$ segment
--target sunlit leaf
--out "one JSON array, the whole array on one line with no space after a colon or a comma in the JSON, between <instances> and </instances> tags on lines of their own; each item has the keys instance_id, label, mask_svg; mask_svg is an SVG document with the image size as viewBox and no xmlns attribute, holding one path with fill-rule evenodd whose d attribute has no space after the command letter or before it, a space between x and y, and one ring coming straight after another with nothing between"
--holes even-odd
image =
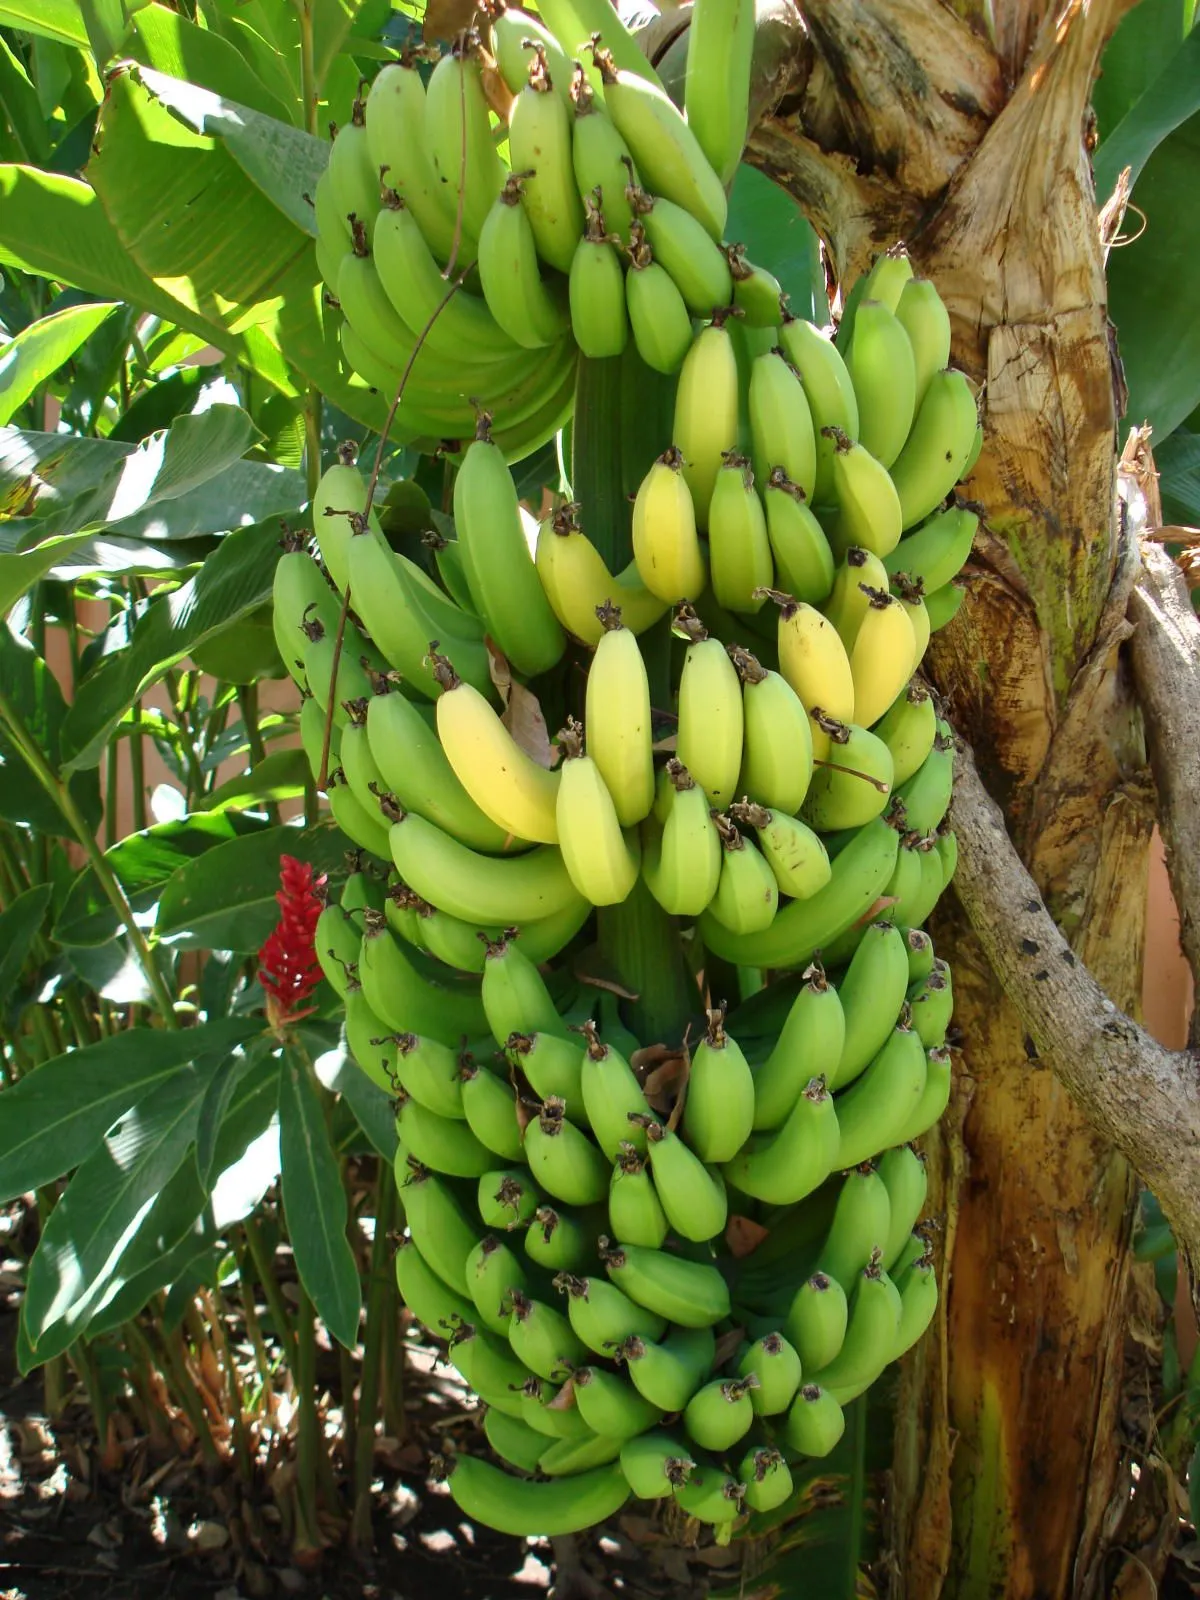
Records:
<instances>
[{"instance_id":1,"label":"sunlit leaf","mask_svg":"<svg viewBox=\"0 0 1200 1600\"><path fill-rule=\"evenodd\" d=\"M73 0L4 0L0 5L0 25L84 49L88 48L89 40L79 5Z\"/></svg>"},{"instance_id":2,"label":"sunlit leaf","mask_svg":"<svg viewBox=\"0 0 1200 1600\"><path fill-rule=\"evenodd\" d=\"M7 424L34 391L65 364L115 308L115 302L98 302L68 308L45 317L31 324L0 350L0 423Z\"/></svg>"},{"instance_id":3,"label":"sunlit leaf","mask_svg":"<svg viewBox=\"0 0 1200 1600\"><path fill-rule=\"evenodd\" d=\"M210 29L199 27L174 10L157 3L145 7L133 18L126 43L127 54L155 72L225 97L265 117L291 123L293 106L271 93L235 46Z\"/></svg>"}]
</instances>

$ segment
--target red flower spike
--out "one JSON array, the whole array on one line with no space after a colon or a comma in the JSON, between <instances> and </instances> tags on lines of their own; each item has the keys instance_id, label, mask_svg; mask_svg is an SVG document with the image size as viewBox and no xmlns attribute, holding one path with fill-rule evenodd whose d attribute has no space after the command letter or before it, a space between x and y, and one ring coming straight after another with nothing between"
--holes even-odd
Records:
<instances>
[{"instance_id":1,"label":"red flower spike","mask_svg":"<svg viewBox=\"0 0 1200 1600\"><path fill-rule=\"evenodd\" d=\"M312 1011L300 1010L323 976L315 952L316 923L324 907L325 873L315 878L312 865L283 854L281 858L281 886L275 897L280 909L280 920L259 951L259 981L266 992L266 1012L272 1028L277 1033Z\"/></svg>"}]
</instances>

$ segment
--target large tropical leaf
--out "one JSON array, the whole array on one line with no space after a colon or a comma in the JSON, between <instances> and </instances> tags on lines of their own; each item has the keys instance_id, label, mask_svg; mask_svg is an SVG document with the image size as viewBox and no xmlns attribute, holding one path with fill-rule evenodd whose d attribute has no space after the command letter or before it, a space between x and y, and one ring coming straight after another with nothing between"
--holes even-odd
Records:
<instances>
[{"instance_id":1,"label":"large tropical leaf","mask_svg":"<svg viewBox=\"0 0 1200 1600\"><path fill-rule=\"evenodd\" d=\"M6 1005L44 919L51 897L51 885L42 883L36 885L16 896L0 914L0 1014Z\"/></svg>"},{"instance_id":2,"label":"large tropical leaf","mask_svg":"<svg viewBox=\"0 0 1200 1600\"><path fill-rule=\"evenodd\" d=\"M80 5L74 0L4 0L0 5L0 25L87 50L89 40Z\"/></svg>"},{"instance_id":3,"label":"large tropical leaf","mask_svg":"<svg viewBox=\"0 0 1200 1600\"><path fill-rule=\"evenodd\" d=\"M9 714L20 722L21 736L0 717L0 818L52 835L71 836L76 829L59 808L57 797L43 783L22 752L27 743L34 744L53 773L60 767L63 729L68 710L56 677L28 641L0 623L0 683ZM97 827L101 812L98 781L95 773L76 775L69 784L71 797L85 824Z\"/></svg>"},{"instance_id":4,"label":"large tropical leaf","mask_svg":"<svg viewBox=\"0 0 1200 1600\"><path fill-rule=\"evenodd\" d=\"M129 1029L49 1061L4 1091L5 1114L0 1125L0 1195L6 1201L55 1180L87 1158L105 1132L126 1112L156 1092L162 1084L177 1077L194 1059L228 1051L260 1029L261 1019L229 1017L191 1028L173 1030Z\"/></svg>"},{"instance_id":5,"label":"large tropical leaf","mask_svg":"<svg viewBox=\"0 0 1200 1600\"><path fill-rule=\"evenodd\" d=\"M132 19L125 47L130 57L161 73L234 101L264 117L292 123L298 104L291 100L285 102L270 91L236 47L209 28L201 28L176 11L158 3L146 6Z\"/></svg>"}]
</instances>

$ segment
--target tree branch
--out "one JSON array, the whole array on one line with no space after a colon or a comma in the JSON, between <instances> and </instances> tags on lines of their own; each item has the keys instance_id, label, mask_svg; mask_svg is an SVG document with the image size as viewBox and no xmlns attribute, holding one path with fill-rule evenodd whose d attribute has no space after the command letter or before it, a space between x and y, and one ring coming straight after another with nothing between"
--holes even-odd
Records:
<instances>
[{"instance_id":1,"label":"tree branch","mask_svg":"<svg viewBox=\"0 0 1200 1600\"><path fill-rule=\"evenodd\" d=\"M1044 906L1040 893L1010 841L1000 809L985 791L970 750L960 757L951 816L960 849L954 887L990 964L1039 1052L1099 1132L1119 1150L1159 1198L1191 1270L1194 1299L1200 1300L1200 1064L1194 1052L1174 1052L1163 1047L1115 1005L1075 955Z\"/></svg>"},{"instance_id":2,"label":"tree branch","mask_svg":"<svg viewBox=\"0 0 1200 1600\"><path fill-rule=\"evenodd\" d=\"M1158 813L1173 894L1180 914L1182 946L1200 993L1200 790L1197 767L1200 760L1200 626L1181 571L1166 550L1149 538L1141 544L1142 573L1130 598L1129 615L1134 627L1130 650L1138 697L1144 713L1148 749L1159 800ZM1192 1043L1196 1043L1197 1018L1194 1014Z\"/></svg>"}]
</instances>

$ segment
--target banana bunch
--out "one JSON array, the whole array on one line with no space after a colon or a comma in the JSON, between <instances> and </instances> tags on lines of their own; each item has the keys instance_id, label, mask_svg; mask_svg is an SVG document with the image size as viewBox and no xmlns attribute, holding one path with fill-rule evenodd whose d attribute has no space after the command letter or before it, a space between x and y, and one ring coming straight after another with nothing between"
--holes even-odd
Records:
<instances>
[{"instance_id":1,"label":"banana bunch","mask_svg":"<svg viewBox=\"0 0 1200 1600\"><path fill-rule=\"evenodd\" d=\"M954 736L918 672L932 631L953 612L978 519L950 495L979 445L974 391L948 367L949 323L938 296L894 250L851 293L837 338L782 311L776 285L719 239L724 214L659 104L605 0L553 0L536 20L495 3L489 45L514 96L503 168L472 49L441 59L426 87L410 65L384 69L358 122L339 133L327 178L357 198L337 272L350 349L355 307L422 303L398 265L417 231L435 278L466 249L480 280L451 299L475 325L399 353L415 374L437 354L462 390L447 408L418 386L406 427L455 416L453 520L423 552L393 546L350 448L341 450L312 497L312 542L290 535L276 569L274 620L281 655L301 691L300 738L336 823L357 848L342 894L320 916L316 954L343 1015L347 1050L394 1104L407 1231L396 1265L402 1297L484 1404L491 1460L452 1460L449 1489L465 1515L512 1534L571 1533L612 1515L628 1497L669 1499L722 1540L793 1493L792 1467L835 1448L848 1405L919 1338L936 1312L938 1284L919 1224L927 1187L918 1148L951 1097L951 974L923 927L954 872ZM592 506L557 505L539 521L521 506L508 461L526 417L512 393L554 355L570 370L607 275L638 344L679 339L675 423L633 496L630 563L615 571L586 533ZM635 1036L616 998L576 976L597 915L636 894L648 894L693 945L735 965L791 974L727 1012L698 985L699 1044ZM409 152L388 202L368 213L362 153L381 150L376 93ZM745 133L697 86L686 124L713 173ZM591 70L570 66L600 7L608 31ZM737 1217L763 1233L749 1256L726 1244ZM604 201L604 170L624 173L624 212ZM664 1047L679 1054L678 1074L649 1076ZM684 308L678 335L665 309L665 280Z\"/></svg>"}]
</instances>

